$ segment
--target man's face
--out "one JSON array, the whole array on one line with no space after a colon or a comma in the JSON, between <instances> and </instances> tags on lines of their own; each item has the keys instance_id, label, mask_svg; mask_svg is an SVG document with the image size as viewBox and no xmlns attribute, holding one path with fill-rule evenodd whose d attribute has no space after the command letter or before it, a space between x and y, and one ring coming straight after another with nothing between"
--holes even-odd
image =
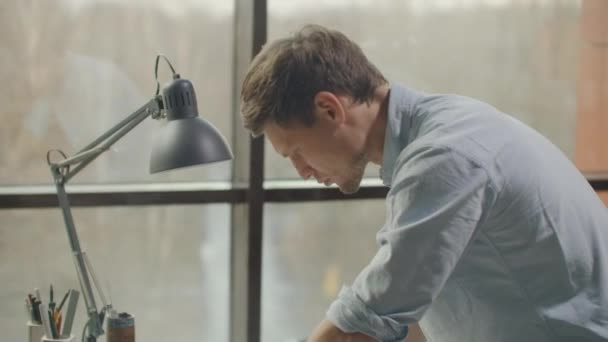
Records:
<instances>
[{"instance_id":1,"label":"man's face","mask_svg":"<svg viewBox=\"0 0 608 342\"><path fill-rule=\"evenodd\" d=\"M327 185L336 184L342 192L348 194L356 192L359 188L367 162L367 158L357 141L356 135L349 134L348 128L323 120L319 120L311 127L301 125L286 127L281 127L271 121L264 126L264 132L276 151L285 157L290 159L300 176L306 180L313 176L318 182Z\"/></svg>"}]
</instances>

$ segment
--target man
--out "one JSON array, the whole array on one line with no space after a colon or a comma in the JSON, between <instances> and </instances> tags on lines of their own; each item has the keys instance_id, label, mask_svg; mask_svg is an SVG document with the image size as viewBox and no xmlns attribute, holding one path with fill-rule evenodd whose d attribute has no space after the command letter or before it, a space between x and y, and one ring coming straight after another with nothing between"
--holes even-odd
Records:
<instances>
[{"instance_id":1,"label":"man","mask_svg":"<svg viewBox=\"0 0 608 342\"><path fill-rule=\"evenodd\" d=\"M403 341L409 330L417 321L430 341L608 341L608 211L583 176L559 150L538 133L487 104L463 96L427 94L387 82L383 75L370 63L357 45L339 32L316 26L307 26L292 36L269 43L252 63L242 86L241 105L244 124L254 135L265 134L277 152L290 159L302 178L313 177L326 185L335 184L345 193L357 192L367 162L381 165L382 182L389 187L386 223L377 234L378 252L350 287L344 287L309 340L314 341Z\"/></svg>"}]
</instances>

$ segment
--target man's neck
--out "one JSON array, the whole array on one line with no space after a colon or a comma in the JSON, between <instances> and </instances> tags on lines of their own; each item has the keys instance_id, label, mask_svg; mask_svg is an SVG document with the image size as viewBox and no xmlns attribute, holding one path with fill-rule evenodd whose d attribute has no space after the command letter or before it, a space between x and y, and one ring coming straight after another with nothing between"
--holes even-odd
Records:
<instances>
[{"instance_id":1,"label":"man's neck","mask_svg":"<svg viewBox=\"0 0 608 342\"><path fill-rule=\"evenodd\" d=\"M388 106L390 91L390 86L387 84L378 88L375 93L374 100L370 108L374 118L371 124L367 138L366 149L369 161L380 166L382 163L385 137L388 113Z\"/></svg>"}]
</instances>

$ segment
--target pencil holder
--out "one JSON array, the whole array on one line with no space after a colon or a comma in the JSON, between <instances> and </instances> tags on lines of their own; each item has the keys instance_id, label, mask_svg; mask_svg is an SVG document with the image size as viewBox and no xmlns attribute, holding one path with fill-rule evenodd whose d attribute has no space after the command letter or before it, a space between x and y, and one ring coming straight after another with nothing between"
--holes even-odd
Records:
<instances>
[{"instance_id":1,"label":"pencil holder","mask_svg":"<svg viewBox=\"0 0 608 342\"><path fill-rule=\"evenodd\" d=\"M40 342L42 337L44 334L44 328L42 324L38 324L31 322L33 321L28 321L27 323L28 335L28 342Z\"/></svg>"},{"instance_id":2,"label":"pencil holder","mask_svg":"<svg viewBox=\"0 0 608 342\"><path fill-rule=\"evenodd\" d=\"M43 342L73 342L74 337L71 334L69 337L65 338L57 338L59 339L48 338L45 334L41 339L40 341Z\"/></svg>"}]
</instances>

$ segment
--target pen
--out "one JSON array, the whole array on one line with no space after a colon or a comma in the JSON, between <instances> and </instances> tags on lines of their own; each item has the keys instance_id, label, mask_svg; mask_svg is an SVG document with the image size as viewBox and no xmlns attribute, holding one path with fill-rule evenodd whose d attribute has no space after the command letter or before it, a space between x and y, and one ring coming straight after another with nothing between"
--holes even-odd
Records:
<instances>
[{"instance_id":1,"label":"pen","mask_svg":"<svg viewBox=\"0 0 608 342\"><path fill-rule=\"evenodd\" d=\"M53 340L59 337L56 325L56 323L53 318L53 315L50 310L47 310L47 314L49 318L50 328Z\"/></svg>"},{"instance_id":2,"label":"pen","mask_svg":"<svg viewBox=\"0 0 608 342\"><path fill-rule=\"evenodd\" d=\"M33 294L28 293L26 300L27 306L28 304L28 309L29 309L32 322L37 323L39 323L37 319L37 315L36 310L37 312L37 307L33 304L35 304L35 298L31 295Z\"/></svg>"},{"instance_id":3,"label":"pen","mask_svg":"<svg viewBox=\"0 0 608 342\"><path fill-rule=\"evenodd\" d=\"M25 300L25 305L26 313L28 317L28 318L32 323L34 320L32 315L31 306L27 298Z\"/></svg>"},{"instance_id":4,"label":"pen","mask_svg":"<svg viewBox=\"0 0 608 342\"><path fill-rule=\"evenodd\" d=\"M49 309L53 314L55 311L55 304L53 298L53 287L51 283L50 288L49 305Z\"/></svg>"},{"instance_id":5,"label":"pen","mask_svg":"<svg viewBox=\"0 0 608 342\"><path fill-rule=\"evenodd\" d=\"M41 319L42 324L44 328L45 334L48 337L53 337L53 335L51 327L52 325L49 319L48 311L44 304L40 303L39 307L39 312Z\"/></svg>"},{"instance_id":6,"label":"pen","mask_svg":"<svg viewBox=\"0 0 608 342\"><path fill-rule=\"evenodd\" d=\"M38 300L34 299L33 303L32 304L34 314L34 318L37 323L40 324L42 323L42 319L40 313L40 306L42 303Z\"/></svg>"},{"instance_id":7,"label":"pen","mask_svg":"<svg viewBox=\"0 0 608 342\"><path fill-rule=\"evenodd\" d=\"M68 290L61 301L59 306L57 310L57 311L61 311L64 304L65 304L66 300L67 299L69 294L69 290Z\"/></svg>"}]
</instances>

